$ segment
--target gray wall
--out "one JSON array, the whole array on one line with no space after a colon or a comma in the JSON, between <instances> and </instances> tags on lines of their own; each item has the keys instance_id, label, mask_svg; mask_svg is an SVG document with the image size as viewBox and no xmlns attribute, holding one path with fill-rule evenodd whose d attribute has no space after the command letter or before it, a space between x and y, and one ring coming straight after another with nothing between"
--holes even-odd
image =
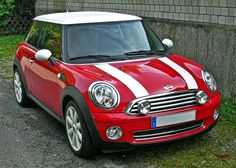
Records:
<instances>
[{"instance_id":1,"label":"gray wall","mask_svg":"<svg viewBox=\"0 0 236 168\"><path fill-rule=\"evenodd\" d=\"M65 11L65 2L68 1L68 9L72 11L85 10L89 10L112 11L117 12L128 13L144 17L158 18L174 20L185 21L199 22L220 24L227 25L236 25L236 0L37 0L36 5L36 13L41 14L46 12L59 11Z\"/></svg>"},{"instance_id":2,"label":"gray wall","mask_svg":"<svg viewBox=\"0 0 236 168\"><path fill-rule=\"evenodd\" d=\"M174 46L173 51L177 53L200 63L204 65L207 69L213 73L219 85L222 95L236 99L236 16L236 0L79 0L68 0L68 9L71 11L82 11L86 10L107 11L126 13L137 15L143 17L146 22L153 28L160 38L171 38L174 42ZM64 0L38 0L36 3L36 15L55 12L64 11L66 9Z\"/></svg>"},{"instance_id":3,"label":"gray wall","mask_svg":"<svg viewBox=\"0 0 236 168\"><path fill-rule=\"evenodd\" d=\"M236 47L236 30L228 28L224 26L206 25L202 25L191 23L186 23L165 21L147 18L146 20L149 24L160 37L161 38L171 38L174 42L174 46L173 50L177 53L193 60L204 65L206 69L213 73L219 85L221 91L224 96L229 97L235 97L236 89Z\"/></svg>"}]
</instances>

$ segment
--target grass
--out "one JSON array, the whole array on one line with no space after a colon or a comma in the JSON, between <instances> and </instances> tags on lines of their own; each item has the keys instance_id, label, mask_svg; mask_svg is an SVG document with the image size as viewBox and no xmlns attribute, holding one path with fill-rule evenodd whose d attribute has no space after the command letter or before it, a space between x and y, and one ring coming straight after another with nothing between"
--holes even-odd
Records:
<instances>
[{"instance_id":1,"label":"grass","mask_svg":"<svg viewBox=\"0 0 236 168\"><path fill-rule=\"evenodd\" d=\"M143 158L149 158L145 162L149 165L154 165L157 167L164 167L195 168L206 167L223 168L221 167L230 168L236 168L236 114L236 103L230 100L223 101L221 110L222 112L221 120L211 132L196 137L190 138L184 140L178 141L156 146L151 149L145 149L145 151L139 151Z\"/></svg>"},{"instance_id":2,"label":"grass","mask_svg":"<svg viewBox=\"0 0 236 168\"><path fill-rule=\"evenodd\" d=\"M226 119L224 120L231 123L235 123L234 127L235 126L236 128L236 103L233 101L229 99L228 100L224 100L222 104L221 105L221 110L222 116Z\"/></svg>"},{"instance_id":3,"label":"grass","mask_svg":"<svg viewBox=\"0 0 236 168\"><path fill-rule=\"evenodd\" d=\"M12 35L10 36L6 36L0 37L0 59L5 58L12 58L15 54L16 48L19 42L23 40L24 38L24 36L20 35Z\"/></svg>"},{"instance_id":4,"label":"grass","mask_svg":"<svg viewBox=\"0 0 236 168\"><path fill-rule=\"evenodd\" d=\"M20 35L12 35L10 36L0 36L0 68L1 74L0 72L1 77L6 78L11 78L12 76L12 61L13 61L18 43L24 39L24 36Z\"/></svg>"},{"instance_id":5,"label":"grass","mask_svg":"<svg viewBox=\"0 0 236 168\"><path fill-rule=\"evenodd\" d=\"M231 100L224 100L221 105L222 116L220 121L212 131L199 137L184 139L186 140L177 141L165 144L161 144L148 148L144 148L129 152L130 160L126 160L126 162L130 162L131 158L135 157L137 159L133 162L144 162L149 167L160 167L187 168L210 167L219 168L223 167L230 168L236 168L236 103ZM12 36L0 37L0 75L5 78L10 78L12 75L12 61L14 57L16 47L19 42L23 40L23 36L17 35ZM113 154L118 156L120 154ZM132 167L132 162L130 164Z\"/></svg>"}]
</instances>

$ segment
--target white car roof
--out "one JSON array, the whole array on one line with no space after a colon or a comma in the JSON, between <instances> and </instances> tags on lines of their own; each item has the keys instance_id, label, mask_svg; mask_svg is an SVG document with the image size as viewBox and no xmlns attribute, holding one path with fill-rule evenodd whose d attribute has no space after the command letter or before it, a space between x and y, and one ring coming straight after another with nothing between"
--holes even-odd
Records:
<instances>
[{"instance_id":1,"label":"white car roof","mask_svg":"<svg viewBox=\"0 0 236 168\"><path fill-rule=\"evenodd\" d=\"M64 25L76 24L93 23L110 22L125 21L142 20L141 18L136 16L125 14L116 13L106 12L93 12L85 11L83 12L72 12L56 13L43 15L35 17L34 20L39 21L41 21L53 23Z\"/></svg>"}]
</instances>

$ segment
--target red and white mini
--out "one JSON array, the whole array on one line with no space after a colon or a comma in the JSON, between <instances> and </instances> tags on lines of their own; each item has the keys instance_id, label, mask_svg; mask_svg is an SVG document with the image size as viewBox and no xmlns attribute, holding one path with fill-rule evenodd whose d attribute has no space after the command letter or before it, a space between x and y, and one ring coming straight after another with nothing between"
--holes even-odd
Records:
<instances>
[{"instance_id":1,"label":"red and white mini","mask_svg":"<svg viewBox=\"0 0 236 168\"><path fill-rule=\"evenodd\" d=\"M123 14L103 12L68 12L43 15L34 18L33 23L26 39L18 44L14 66L14 86L15 96L18 104L25 107L33 101L54 117L65 125L66 135L72 151L80 157L88 157L100 150L110 152L128 150L141 145L159 143L184 138L211 130L216 123L220 114L220 94L213 76L201 65L183 57L172 53L170 49L173 45L172 41L168 39L161 41L155 33L144 23L140 17Z\"/></svg>"}]
</instances>

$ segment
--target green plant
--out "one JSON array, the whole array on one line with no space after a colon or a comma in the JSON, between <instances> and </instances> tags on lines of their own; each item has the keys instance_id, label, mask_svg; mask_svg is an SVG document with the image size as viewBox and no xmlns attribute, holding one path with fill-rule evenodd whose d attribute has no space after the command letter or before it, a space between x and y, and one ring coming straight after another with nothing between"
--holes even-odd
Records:
<instances>
[{"instance_id":1,"label":"green plant","mask_svg":"<svg viewBox=\"0 0 236 168\"><path fill-rule=\"evenodd\" d=\"M12 62L15 56L16 50L16 48L19 43L19 42L24 40L24 36L22 35L11 35L9 36L0 36L0 78L2 77L8 79L12 78L13 71L12 66Z\"/></svg>"},{"instance_id":2,"label":"green plant","mask_svg":"<svg viewBox=\"0 0 236 168\"><path fill-rule=\"evenodd\" d=\"M7 59L9 60L10 59L8 58L13 59L16 51L16 48L19 42L22 41L23 41L24 37L23 35L12 35L10 36L0 36L0 60Z\"/></svg>"},{"instance_id":3,"label":"green plant","mask_svg":"<svg viewBox=\"0 0 236 168\"><path fill-rule=\"evenodd\" d=\"M0 27L3 26L4 26L9 23L9 21L12 19L10 18L13 14L13 9L15 6L15 0L3 0L3 2L0 2L0 19L1 17Z\"/></svg>"},{"instance_id":4,"label":"green plant","mask_svg":"<svg viewBox=\"0 0 236 168\"><path fill-rule=\"evenodd\" d=\"M225 120L229 122L236 123L236 102L230 99L225 99L221 104L221 110L222 116Z\"/></svg>"}]
</instances>

